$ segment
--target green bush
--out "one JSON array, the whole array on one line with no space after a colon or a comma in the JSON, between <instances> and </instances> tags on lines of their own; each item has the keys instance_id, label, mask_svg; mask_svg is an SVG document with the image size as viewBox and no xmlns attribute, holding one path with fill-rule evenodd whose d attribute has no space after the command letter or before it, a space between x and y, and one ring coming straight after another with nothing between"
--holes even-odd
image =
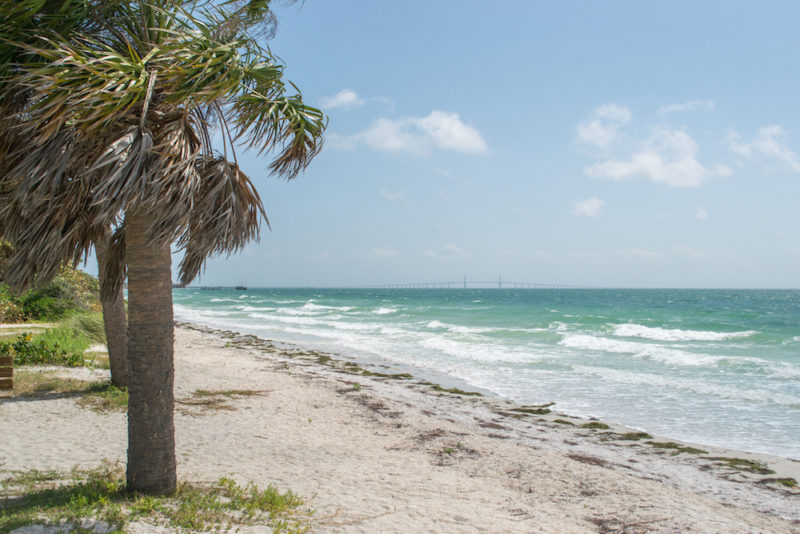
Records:
<instances>
[{"instance_id":1,"label":"green bush","mask_svg":"<svg viewBox=\"0 0 800 534\"><path fill-rule=\"evenodd\" d=\"M67 326L60 326L58 327L49 329L42 333L34 336L32 340L33 345L42 343L46 346L62 350L68 353L75 353L82 354L92 344L92 340L84 333L73 329Z\"/></svg>"},{"instance_id":2,"label":"green bush","mask_svg":"<svg viewBox=\"0 0 800 534\"><path fill-rule=\"evenodd\" d=\"M33 289L21 295L13 295L6 284L2 283L2 269L0 269L0 322L22 322L27 320L50 321L58 320L74 312L99 312L100 308L99 297L99 285L96 278L81 271L72 268L68 266L63 266L58 275L49 285Z\"/></svg>"},{"instance_id":3,"label":"green bush","mask_svg":"<svg viewBox=\"0 0 800 534\"><path fill-rule=\"evenodd\" d=\"M88 338L93 343L106 343L105 330L102 312L97 312L81 313L77 313L70 316L64 321L63 325Z\"/></svg>"},{"instance_id":4,"label":"green bush","mask_svg":"<svg viewBox=\"0 0 800 534\"><path fill-rule=\"evenodd\" d=\"M56 278L48 285L42 288L33 289L22 295L19 301L26 316L34 320L49 320L61 318L69 311L78 308L79 302L74 288L64 279Z\"/></svg>"},{"instance_id":5,"label":"green bush","mask_svg":"<svg viewBox=\"0 0 800 534\"><path fill-rule=\"evenodd\" d=\"M23 333L13 343L0 342L0 355L11 355L15 366L32 365L61 365L69 367L78 367L84 365L84 359L82 353L69 353L56 343L50 344L42 338L34 342L31 334Z\"/></svg>"},{"instance_id":6,"label":"green bush","mask_svg":"<svg viewBox=\"0 0 800 534\"><path fill-rule=\"evenodd\" d=\"M22 307L17 300L10 294L8 286L4 283L0 283L0 323L14 323L23 322L26 318L25 314Z\"/></svg>"}]
</instances>

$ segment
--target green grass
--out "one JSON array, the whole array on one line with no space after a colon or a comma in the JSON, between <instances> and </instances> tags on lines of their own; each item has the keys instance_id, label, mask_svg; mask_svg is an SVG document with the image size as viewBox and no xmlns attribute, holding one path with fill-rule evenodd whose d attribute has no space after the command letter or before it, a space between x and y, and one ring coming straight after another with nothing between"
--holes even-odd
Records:
<instances>
[{"instance_id":1,"label":"green grass","mask_svg":"<svg viewBox=\"0 0 800 534\"><path fill-rule=\"evenodd\" d=\"M68 396L77 397L80 405L99 412L127 410L128 400L128 394L126 388L118 388L109 381L101 382L62 377L56 372L29 370L22 369L15 372L14 389L15 395L20 396L44 397L49 396Z\"/></svg>"},{"instance_id":2,"label":"green grass","mask_svg":"<svg viewBox=\"0 0 800 534\"><path fill-rule=\"evenodd\" d=\"M91 339L86 335L67 326L60 326L46 330L40 334L34 335L32 339L32 343L42 342L54 348L59 348L71 354L82 354L92 343Z\"/></svg>"},{"instance_id":3,"label":"green grass","mask_svg":"<svg viewBox=\"0 0 800 534\"><path fill-rule=\"evenodd\" d=\"M230 479L222 478L216 484L202 485L180 484L175 495L168 497L147 496L126 491L123 470L117 464L106 464L93 470L74 470L70 473L33 471L18 473L0 483L0 531L7 532L23 526L40 524L55 525L66 523L80 527L82 520L103 521L121 532L127 523L139 519L189 532L204 530L225 531L244 525L266 525L279 534L308 532L313 511L307 508L303 498L289 491L282 493L270 485L263 490L253 484L241 486Z\"/></svg>"}]
</instances>

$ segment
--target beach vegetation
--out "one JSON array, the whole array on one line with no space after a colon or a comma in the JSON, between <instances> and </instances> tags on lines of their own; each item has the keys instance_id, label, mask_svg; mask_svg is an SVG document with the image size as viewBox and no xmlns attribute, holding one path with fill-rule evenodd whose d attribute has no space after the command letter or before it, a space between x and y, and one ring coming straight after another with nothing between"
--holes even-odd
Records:
<instances>
[{"instance_id":1,"label":"beach vegetation","mask_svg":"<svg viewBox=\"0 0 800 534\"><path fill-rule=\"evenodd\" d=\"M128 354L129 384L127 488L153 494L170 494L176 490L171 249L173 243L184 252L178 272L184 286L194 279L210 255L235 252L258 237L261 220L266 220L261 200L250 178L237 166L236 146L274 155L268 171L287 178L296 177L320 150L326 119L321 111L307 105L283 78L284 66L256 40L275 27L268 0L220 1L123 0L116 2L68 0L68 9L51 11L51 3L36 3L41 12L25 3L5 2L8 8L1 31L13 33L0 47L0 67L8 73L0 82L5 121L0 125L0 225L14 250L3 280L18 292L51 282L64 262L77 262L99 241L105 246L101 292L115 294L128 274Z\"/></svg>"},{"instance_id":2,"label":"beach vegetation","mask_svg":"<svg viewBox=\"0 0 800 534\"><path fill-rule=\"evenodd\" d=\"M469 396L484 396L478 392L468 391L462 390L458 388L446 388L438 384L433 383L425 381L424 380L421 384L429 387L435 391L444 393L448 393L456 395Z\"/></svg>"},{"instance_id":3,"label":"beach vegetation","mask_svg":"<svg viewBox=\"0 0 800 534\"><path fill-rule=\"evenodd\" d=\"M652 436L645 432L629 432L631 433L620 434L615 438L619 440L630 441L638 441L642 439L652 439Z\"/></svg>"},{"instance_id":4,"label":"beach vegetation","mask_svg":"<svg viewBox=\"0 0 800 534\"><path fill-rule=\"evenodd\" d=\"M733 457L704 457L707 459L729 468L764 475L775 474L774 470L768 468L766 464L760 461Z\"/></svg>"},{"instance_id":5,"label":"beach vegetation","mask_svg":"<svg viewBox=\"0 0 800 534\"><path fill-rule=\"evenodd\" d=\"M127 410L128 398L126 389L117 387L109 381L92 381L62 376L54 371L23 370L15 374L14 391L15 395L22 397L75 397L79 405L98 412L121 411Z\"/></svg>"},{"instance_id":6,"label":"beach vegetation","mask_svg":"<svg viewBox=\"0 0 800 534\"><path fill-rule=\"evenodd\" d=\"M14 342L0 342L0 355L13 357L13 366L38 365L56 365L70 367L84 366L84 358L82 353L68 352L57 344L51 344L43 339L33 340L33 336L29 333L22 333Z\"/></svg>"},{"instance_id":7,"label":"beach vegetation","mask_svg":"<svg viewBox=\"0 0 800 534\"><path fill-rule=\"evenodd\" d=\"M567 425L574 426L574 423L570 421L562 419L556 419L552 422L563 425Z\"/></svg>"},{"instance_id":8,"label":"beach vegetation","mask_svg":"<svg viewBox=\"0 0 800 534\"><path fill-rule=\"evenodd\" d=\"M516 408L512 408L510 411L523 414L536 415L541 415L548 414L552 411L548 408L556 403L548 403L543 405L526 405Z\"/></svg>"},{"instance_id":9,"label":"beach vegetation","mask_svg":"<svg viewBox=\"0 0 800 534\"><path fill-rule=\"evenodd\" d=\"M13 292L11 288L5 281L4 268L0 266L0 323L16 323L30 321L38 321L47 322L58 321L72 314L84 312L99 311L99 288L97 279L68 265L61 265L57 275L49 284L26 291L20 294Z\"/></svg>"},{"instance_id":10,"label":"beach vegetation","mask_svg":"<svg viewBox=\"0 0 800 534\"><path fill-rule=\"evenodd\" d=\"M579 426L582 428L598 430L603 429L601 430L610 429L608 424L597 421L590 421L592 422L585 423Z\"/></svg>"},{"instance_id":11,"label":"beach vegetation","mask_svg":"<svg viewBox=\"0 0 800 534\"><path fill-rule=\"evenodd\" d=\"M72 531L92 531L96 529L119 532L130 522L143 520L150 524L186 531L225 531L248 525L264 525L277 533L301 533L310 531L313 510L307 507L306 500L290 491L281 492L272 485L262 489L251 483L243 486L228 478L223 478L212 484L180 484L172 497L158 497L130 491L125 482L123 468L117 464L105 463L99 467L87 470L74 469L68 473L56 471L35 471L20 472L0 482L0 531L7 532L30 525L53 525Z\"/></svg>"},{"instance_id":12,"label":"beach vegetation","mask_svg":"<svg viewBox=\"0 0 800 534\"><path fill-rule=\"evenodd\" d=\"M792 478L769 478L767 479L763 479L758 483L774 483L791 489L795 489L799 487L796 479Z\"/></svg>"},{"instance_id":13,"label":"beach vegetation","mask_svg":"<svg viewBox=\"0 0 800 534\"><path fill-rule=\"evenodd\" d=\"M231 400L246 397L266 395L267 392L263 391L238 389L232 389L228 390L195 390L190 397L175 399L178 404L191 408L197 408L204 411L224 410L231 411L236 409L230 403Z\"/></svg>"},{"instance_id":14,"label":"beach vegetation","mask_svg":"<svg viewBox=\"0 0 800 534\"><path fill-rule=\"evenodd\" d=\"M708 454L708 451L707 451L689 446L685 446L672 442L658 442L648 441L647 444L653 447L661 449L667 449L675 451L675 454L683 453L694 454Z\"/></svg>"}]
</instances>

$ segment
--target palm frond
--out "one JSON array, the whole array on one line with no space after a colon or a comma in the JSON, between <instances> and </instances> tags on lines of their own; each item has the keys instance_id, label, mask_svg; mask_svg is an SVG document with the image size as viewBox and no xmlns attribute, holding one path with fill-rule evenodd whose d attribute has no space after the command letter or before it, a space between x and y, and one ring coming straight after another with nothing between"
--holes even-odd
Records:
<instances>
[{"instance_id":1,"label":"palm frond","mask_svg":"<svg viewBox=\"0 0 800 534\"><path fill-rule=\"evenodd\" d=\"M258 239L259 231L259 221L262 217L268 223L259 195L249 178L235 165L221 158L202 160L198 162L198 172L201 177L201 185L195 193L189 223L177 240L177 245L185 250L184 258L179 267L181 283L188 284L199 272L208 256L215 254L237 252L249 241Z\"/></svg>"}]
</instances>

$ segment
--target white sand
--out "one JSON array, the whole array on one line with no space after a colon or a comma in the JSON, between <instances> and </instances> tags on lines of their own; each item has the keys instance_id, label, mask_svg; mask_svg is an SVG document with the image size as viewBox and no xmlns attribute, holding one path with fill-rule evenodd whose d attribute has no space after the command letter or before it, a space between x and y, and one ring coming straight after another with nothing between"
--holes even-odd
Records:
<instances>
[{"instance_id":1,"label":"white sand","mask_svg":"<svg viewBox=\"0 0 800 534\"><path fill-rule=\"evenodd\" d=\"M672 454L640 442L610 440L611 432L553 423L558 414L519 416L507 402L479 397L465 397L440 393L413 381L357 376L341 372L343 366L317 363L318 355L290 348L268 348L248 337L232 339L179 327L176 332L176 398L185 400L177 405L176 424L179 479L208 482L227 476L264 487L270 483L311 498L310 506L316 510L314 532L538 532L555 533L640 532L779 533L800 532L800 492L759 480L784 476L800 479L800 463L784 459L704 447L710 454ZM17 470L92 467L104 459L124 462L126 449L126 421L124 413L99 414L78 406L74 399L34 399L29 397L4 400L0 406L0 479ZM207 410L185 403L193 392L197 390L258 390L264 393L230 400L231 410ZM778 473L771 475L744 474L704 458L712 455L763 460ZM151 527L138 523L133 530L146 533Z\"/></svg>"}]
</instances>

